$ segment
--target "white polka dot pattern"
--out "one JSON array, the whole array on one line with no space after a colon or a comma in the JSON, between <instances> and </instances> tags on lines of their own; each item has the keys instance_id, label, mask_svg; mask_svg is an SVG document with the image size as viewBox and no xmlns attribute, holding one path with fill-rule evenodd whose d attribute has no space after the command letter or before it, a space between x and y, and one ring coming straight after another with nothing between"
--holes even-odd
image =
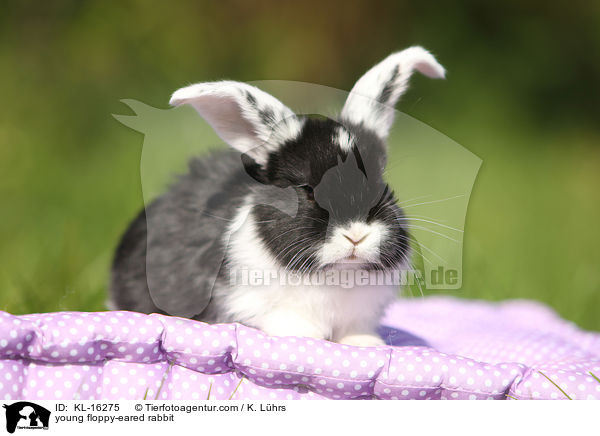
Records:
<instances>
[{"instance_id":1,"label":"white polka dot pattern","mask_svg":"<svg viewBox=\"0 0 600 436\"><path fill-rule=\"evenodd\" d=\"M126 312L77 313L71 312L15 316L0 311L0 398L5 400L24 399L207 399L229 399L273 399L566 399L600 399L600 384L592 375L600 376L600 335L581 331L543 306L529 302L508 302L499 305L436 297L420 300L407 300L393 304L384 320L386 325L423 339L429 345L390 346L359 348L308 338L270 337L259 331L237 324L210 325L186 319Z\"/></svg>"}]
</instances>

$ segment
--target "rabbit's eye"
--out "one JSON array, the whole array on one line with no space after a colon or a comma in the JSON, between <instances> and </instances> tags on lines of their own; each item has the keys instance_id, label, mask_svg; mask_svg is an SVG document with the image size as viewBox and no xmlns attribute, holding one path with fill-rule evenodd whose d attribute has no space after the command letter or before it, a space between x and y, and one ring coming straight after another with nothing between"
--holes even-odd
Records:
<instances>
[{"instance_id":1,"label":"rabbit's eye","mask_svg":"<svg viewBox=\"0 0 600 436\"><path fill-rule=\"evenodd\" d=\"M299 187L304 190L309 200L314 200L314 191L312 187L308 185L303 185Z\"/></svg>"}]
</instances>

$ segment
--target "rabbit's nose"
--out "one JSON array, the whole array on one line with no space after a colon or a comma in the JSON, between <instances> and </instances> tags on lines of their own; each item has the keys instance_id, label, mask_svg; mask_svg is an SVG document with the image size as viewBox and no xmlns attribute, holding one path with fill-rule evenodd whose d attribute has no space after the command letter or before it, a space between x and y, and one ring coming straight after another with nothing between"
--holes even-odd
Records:
<instances>
[{"instance_id":1,"label":"rabbit's nose","mask_svg":"<svg viewBox=\"0 0 600 436\"><path fill-rule=\"evenodd\" d=\"M362 242L366 239L369 234L370 233L368 233L358 236L354 234L352 236L346 235L348 234L343 234L343 236L355 246L359 245Z\"/></svg>"}]
</instances>

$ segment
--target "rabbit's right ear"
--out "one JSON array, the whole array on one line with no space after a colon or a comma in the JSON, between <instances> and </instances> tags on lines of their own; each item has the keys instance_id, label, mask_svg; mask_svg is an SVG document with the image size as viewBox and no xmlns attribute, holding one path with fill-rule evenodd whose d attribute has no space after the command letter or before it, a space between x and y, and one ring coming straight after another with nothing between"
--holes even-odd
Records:
<instances>
[{"instance_id":1,"label":"rabbit's right ear","mask_svg":"<svg viewBox=\"0 0 600 436\"><path fill-rule=\"evenodd\" d=\"M291 110L274 97L257 88L240 82L228 81L220 81L195 84L178 90L171 97L170 104L176 106L184 104L191 104L223 140L233 148L251 157L260 165L264 165L268 158L269 153L276 150L285 142L298 136L302 128L303 120L298 118Z\"/></svg>"}]
</instances>

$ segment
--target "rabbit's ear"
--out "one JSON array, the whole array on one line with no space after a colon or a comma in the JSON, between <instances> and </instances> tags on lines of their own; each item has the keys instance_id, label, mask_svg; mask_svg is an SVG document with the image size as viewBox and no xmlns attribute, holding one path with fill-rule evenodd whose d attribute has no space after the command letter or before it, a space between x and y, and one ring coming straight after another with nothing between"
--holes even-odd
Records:
<instances>
[{"instance_id":1,"label":"rabbit's ear","mask_svg":"<svg viewBox=\"0 0 600 436\"><path fill-rule=\"evenodd\" d=\"M415 69L430 78L445 78L445 70L430 53L421 47L415 46L393 54L389 56L365 73L356 83L350 93L341 113L341 119L363 126L372 130L380 137L384 139L388 136L394 117L394 106L407 89L409 79Z\"/></svg>"},{"instance_id":2,"label":"rabbit's ear","mask_svg":"<svg viewBox=\"0 0 600 436\"><path fill-rule=\"evenodd\" d=\"M277 149L286 141L298 136L302 128L303 120L299 119L291 110L274 97L257 88L240 82L228 81L220 81L195 84L178 90L171 97L170 104L176 106L184 104L191 104L223 140L233 148L248 155L260 165L264 165L267 160L269 153Z\"/></svg>"}]
</instances>

